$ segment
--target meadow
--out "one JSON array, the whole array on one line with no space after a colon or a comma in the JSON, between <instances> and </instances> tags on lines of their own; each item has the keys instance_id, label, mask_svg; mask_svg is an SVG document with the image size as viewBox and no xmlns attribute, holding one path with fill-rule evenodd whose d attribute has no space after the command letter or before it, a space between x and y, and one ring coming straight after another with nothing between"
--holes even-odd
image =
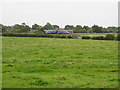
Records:
<instances>
[{"instance_id":1,"label":"meadow","mask_svg":"<svg viewBox=\"0 0 120 90\"><path fill-rule=\"evenodd\" d=\"M116 37L117 33L72 33L79 36L92 36L90 37L99 36L106 36L108 34L114 34Z\"/></svg>"},{"instance_id":2,"label":"meadow","mask_svg":"<svg viewBox=\"0 0 120 90\"><path fill-rule=\"evenodd\" d=\"M118 84L118 41L114 41L94 40L70 39L50 38L45 38L25 37L2 37L2 57L3 55L2 66L3 70L2 71L2 77L3 83L2 81L3 88L116 88Z\"/></svg>"}]
</instances>

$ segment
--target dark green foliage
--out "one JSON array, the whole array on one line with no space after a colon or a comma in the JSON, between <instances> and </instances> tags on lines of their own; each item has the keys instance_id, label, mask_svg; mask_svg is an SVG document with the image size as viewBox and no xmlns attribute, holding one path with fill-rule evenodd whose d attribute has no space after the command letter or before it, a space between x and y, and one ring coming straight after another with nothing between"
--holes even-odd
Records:
<instances>
[{"instance_id":1,"label":"dark green foliage","mask_svg":"<svg viewBox=\"0 0 120 90\"><path fill-rule=\"evenodd\" d=\"M94 36L96 37L92 37L91 39L96 40L105 40L105 37L101 36Z\"/></svg>"},{"instance_id":2,"label":"dark green foliage","mask_svg":"<svg viewBox=\"0 0 120 90\"><path fill-rule=\"evenodd\" d=\"M72 25L66 25L65 28L65 30L73 30L74 28L74 26Z\"/></svg>"},{"instance_id":3,"label":"dark green foliage","mask_svg":"<svg viewBox=\"0 0 120 90\"><path fill-rule=\"evenodd\" d=\"M99 25L95 25L91 27L93 28L92 29L94 33L101 33L102 31L102 27L98 26Z\"/></svg>"},{"instance_id":4,"label":"dark green foliage","mask_svg":"<svg viewBox=\"0 0 120 90\"><path fill-rule=\"evenodd\" d=\"M56 38L67 38L78 39L78 35L74 35L62 34L57 34L53 36Z\"/></svg>"},{"instance_id":5,"label":"dark green foliage","mask_svg":"<svg viewBox=\"0 0 120 90\"><path fill-rule=\"evenodd\" d=\"M57 35L52 35L56 38L68 38L77 39L79 37L77 35L73 35L63 34L55 34Z\"/></svg>"},{"instance_id":6,"label":"dark green foliage","mask_svg":"<svg viewBox=\"0 0 120 90\"><path fill-rule=\"evenodd\" d=\"M33 26L32 24L32 29L34 30L38 30L36 29L40 26L36 24L34 24Z\"/></svg>"},{"instance_id":7,"label":"dark green foliage","mask_svg":"<svg viewBox=\"0 0 120 90\"><path fill-rule=\"evenodd\" d=\"M52 35L44 34L33 34L21 33L5 33L1 35L3 36L7 36L20 37L45 37L52 38L53 36Z\"/></svg>"},{"instance_id":8,"label":"dark green foliage","mask_svg":"<svg viewBox=\"0 0 120 90\"><path fill-rule=\"evenodd\" d=\"M11 26L5 26L1 24L0 23L0 28L1 30L0 31L2 31L2 33L10 32L14 30L13 29Z\"/></svg>"},{"instance_id":9,"label":"dark green foliage","mask_svg":"<svg viewBox=\"0 0 120 90\"><path fill-rule=\"evenodd\" d=\"M76 35L72 35L72 39L78 39L78 36Z\"/></svg>"},{"instance_id":10,"label":"dark green foliage","mask_svg":"<svg viewBox=\"0 0 120 90\"><path fill-rule=\"evenodd\" d=\"M52 35L56 38L67 38L66 35L58 34L54 35Z\"/></svg>"},{"instance_id":11,"label":"dark green foliage","mask_svg":"<svg viewBox=\"0 0 120 90\"><path fill-rule=\"evenodd\" d=\"M91 39L91 37L89 36L82 36L82 39Z\"/></svg>"},{"instance_id":12,"label":"dark green foliage","mask_svg":"<svg viewBox=\"0 0 120 90\"><path fill-rule=\"evenodd\" d=\"M83 29L87 30L86 31L90 29L88 26L83 26Z\"/></svg>"},{"instance_id":13,"label":"dark green foliage","mask_svg":"<svg viewBox=\"0 0 120 90\"><path fill-rule=\"evenodd\" d=\"M117 28L117 33L120 33L120 27Z\"/></svg>"},{"instance_id":14,"label":"dark green foliage","mask_svg":"<svg viewBox=\"0 0 120 90\"><path fill-rule=\"evenodd\" d=\"M49 23L48 23L42 28L45 30L52 30L53 28L53 26Z\"/></svg>"},{"instance_id":15,"label":"dark green foliage","mask_svg":"<svg viewBox=\"0 0 120 90\"><path fill-rule=\"evenodd\" d=\"M91 38L94 40L115 40L115 35L113 34L107 34L105 37L101 36L97 36ZM117 38L117 40L118 40L118 39Z\"/></svg>"},{"instance_id":16,"label":"dark green foliage","mask_svg":"<svg viewBox=\"0 0 120 90\"><path fill-rule=\"evenodd\" d=\"M0 33L2 32L4 32L2 33L7 32L7 27L2 25L1 23L0 26Z\"/></svg>"},{"instance_id":17,"label":"dark green foliage","mask_svg":"<svg viewBox=\"0 0 120 90\"><path fill-rule=\"evenodd\" d=\"M105 40L114 40L115 39L115 35L113 34L108 34L105 36Z\"/></svg>"},{"instance_id":18,"label":"dark green foliage","mask_svg":"<svg viewBox=\"0 0 120 90\"><path fill-rule=\"evenodd\" d=\"M70 38L77 39L79 37L77 35L73 35L63 34L54 34L56 35L51 34L37 33L37 34L23 33L3 33L2 36L6 36L15 37L42 37L55 38Z\"/></svg>"},{"instance_id":19,"label":"dark green foliage","mask_svg":"<svg viewBox=\"0 0 120 90\"><path fill-rule=\"evenodd\" d=\"M62 35L61 34L59 38L66 38L66 36Z\"/></svg>"},{"instance_id":20,"label":"dark green foliage","mask_svg":"<svg viewBox=\"0 0 120 90\"><path fill-rule=\"evenodd\" d=\"M110 26L106 28L108 33L114 33L118 32L118 28L113 26Z\"/></svg>"},{"instance_id":21,"label":"dark green foliage","mask_svg":"<svg viewBox=\"0 0 120 90\"><path fill-rule=\"evenodd\" d=\"M120 41L120 33L116 35L118 36L115 37L115 41L116 40Z\"/></svg>"},{"instance_id":22,"label":"dark green foliage","mask_svg":"<svg viewBox=\"0 0 120 90\"><path fill-rule=\"evenodd\" d=\"M86 32L84 28L83 30L81 25L78 25L74 28L73 32L76 33L85 33Z\"/></svg>"},{"instance_id":23,"label":"dark green foliage","mask_svg":"<svg viewBox=\"0 0 120 90\"><path fill-rule=\"evenodd\" d=\"M45 34L44 30L38 30L34 31L34 33L39 34Z\"/></svg>"},{"instance_id":24,"label":"dark green foliage","mask_svg":"<svg viewBox=\"0 0 120 90\"><path fill-rule=\"evenodd\" d=\"M15 24L15 25L10 28L12 28L11 32L14 33L22 33L29 32L31 28L27 25L24 23L21 24L23 25Z\"/></svg>"},{"instance_id":25,"label":"dark green foliage","mask_svg":"<svg viewBox=\"0 0 120 90\"><path fill-rule=\"evenodd\" d=\"M57 25L53 25L53 30L58 30L59 28L59 26Z\"/></svg>"},{"instance_id":26,"label":"dark green foliage","mask_svg":"<svg viewBox=\"0 0 120 90\"><path fill-rule=\"evenodd\" d=\"M66 37L68 38L72 38L72 36L70 35L68 36Z\"/></svg>"},{"instance_id":27,"label":"dark green foliage","mask_svg":"<svg viewBox=\"0 0 120 90\"><path fill-rule=\"evenodd\" d=\"M44 30L59 30L59 26L57 25L53 25L49 23L45 24L47 25L41 26L35 23L35 24L31 26L33 27L31 27L27 25L25 24L27 23L23 23L20 25L21 24L16 24L12 26L8 26L0 24L0 30L1 28L0 33L2 30L2 33L23 33L30 32L36 30L41 30L39 31ZM62 29L65 30L63 29L68 30L73 30L74 33L119 33L120 32L119 27L111 26L110 26L106 28L101 26L95 25L91 26L93 27L86 26L76 25L76 27L75 27L72 25L67 25Z\"/></svg>"}]
</instances>

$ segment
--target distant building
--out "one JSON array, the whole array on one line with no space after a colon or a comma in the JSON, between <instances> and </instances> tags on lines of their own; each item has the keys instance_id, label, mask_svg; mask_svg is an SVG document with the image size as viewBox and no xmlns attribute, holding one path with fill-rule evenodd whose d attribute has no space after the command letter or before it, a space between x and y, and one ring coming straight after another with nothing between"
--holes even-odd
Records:
<instances>
[{"instance_id":1,"label":"distant building","mask_svg":"<svg viewBox=\"0 0 120 90\"><path fill-rule=\"evenodd\" d=\"M44 29L45 33L50 34L72 34L73 32L73 30L45 30Z\"/></svg>"}]
</instances>

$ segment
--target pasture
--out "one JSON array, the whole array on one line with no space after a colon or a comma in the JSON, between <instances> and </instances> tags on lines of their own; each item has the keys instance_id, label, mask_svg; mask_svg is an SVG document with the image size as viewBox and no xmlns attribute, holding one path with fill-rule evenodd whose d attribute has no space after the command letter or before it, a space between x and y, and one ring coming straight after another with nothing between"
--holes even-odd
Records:
<instances>
[{"instance_id":1,"label":"pasture","mask_svg":"<svg viewBox=\"0 0 120 90\"><path fill-rule=\"evenodd\" d=\"M97 36L104 36L104 37L108 34L114 34L116 37L117 33L73 33L73 35L76 35L81 37L82 36L88 36L92 37Z\"/></svg>"},{"instance_id":2,"label":"pasture","mask_svg":"<svg viewBox=\"0 0 120 90\"><path fill-rule=\"evenodd\" d=\"M3 70L2 72L3 88L113 88L117 87L118 83L118 77L117 79L118 71L118 42L116 41L93 40L71 39L46 38L21 37L2 37L2 52L3 59L2 62L2 66Z\"/></svg>"}]
</instances>

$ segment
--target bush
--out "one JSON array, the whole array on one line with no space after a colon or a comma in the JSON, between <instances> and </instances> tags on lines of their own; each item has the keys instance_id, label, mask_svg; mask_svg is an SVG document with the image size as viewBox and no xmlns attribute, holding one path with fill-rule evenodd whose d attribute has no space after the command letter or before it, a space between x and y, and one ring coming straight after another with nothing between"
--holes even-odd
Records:
<instances>
[{"instance_id":1,"label":"bush","mask_svg":"<svg viewBox=\"0 0 120 90\"><path fill-rule=\"evenodd\" d=\"M107 34L105 37L101 36L92 37L93 40L115 40L115 35L113 34ZM116 39L118 40L119 37L120 39L120 37L119 35Z\"/></svg>"},{"instance_id":2,"label":"bush","mask_svg":"<svg viewBox=\"0 0 120 90\"><path fill-rule=\"evenodd\" d=\"M66 36L62 35L60 35L59 38L66 38Z\"/></svg>"},{"instance_id":3,"label":"bush","mask_svg":"<svg viewBox=\"0 0 120 90\"><path fill-rule=\"evenodd\" d=\"M113 34L108 34L105 36L105 40L114 40L115 39L115 35Z\"/></svg>"},{"instance_id":4,"label":"bush","mask_svg":"<svg viewBox=\"0 0 120 90\"><path fill-rule=\"evenodd\" d=\"M68 38L72 38L72 36L70 35L68 36L66 37Z\"/></svg>"},{"instance_id":5,"label":"bush","mask_svg":"<svg viewBox=\"0 0 120 90\"><path fill-rule=\"evenodd\" d=\"M120 34L117 34L116 38L115 39L119 41L120 41Z\"/></svg>"},{"instance_id":6,"label":"bush","mask_svg":"<svg viewBox=\"0 0 120 90\"><path fill-rule=\"evenodd\" d=\"M45 32L41 30L38 30L33 32L36 34L45 34Z\"/></svg>"},{"instance_id":7,"label":"bush","mask_svg":"<svg viewBox=\"0 0 120 90\"><path fill-rule=\"evenodd\" d=\"M72 35L72 39L78 39L78 36L76 35Z\"/></svg>"},{"instance_id":8,"label":"bush","mask_svg":"<svg viewBox=\"0 0 120 90\"><path fill-rule=\"evenodd\" d=\"M53 35L54 34L52 34L54 37L55 38L67 38L65 36L58 34Z\"/></svg>"},{"instance_id":9,"label":"bush","mask_svg":"<svg viewBox=\"0 0 120 90\"><path fill-rule=\"evenodd\" d=\"M105 40L105 37L101 36L95 36L97 37L93 37L90 39L97 40Z\"/></svg>"},{"instance_id":10,"label":"bush","mask_svg":"<svg viewBox=\"0 0 120 90\"><path fill-rule=\"evenodd\" d=\"M91 37L89 36L82 36L82 39L91 39Z\"/></svg>"}]
</instances>

